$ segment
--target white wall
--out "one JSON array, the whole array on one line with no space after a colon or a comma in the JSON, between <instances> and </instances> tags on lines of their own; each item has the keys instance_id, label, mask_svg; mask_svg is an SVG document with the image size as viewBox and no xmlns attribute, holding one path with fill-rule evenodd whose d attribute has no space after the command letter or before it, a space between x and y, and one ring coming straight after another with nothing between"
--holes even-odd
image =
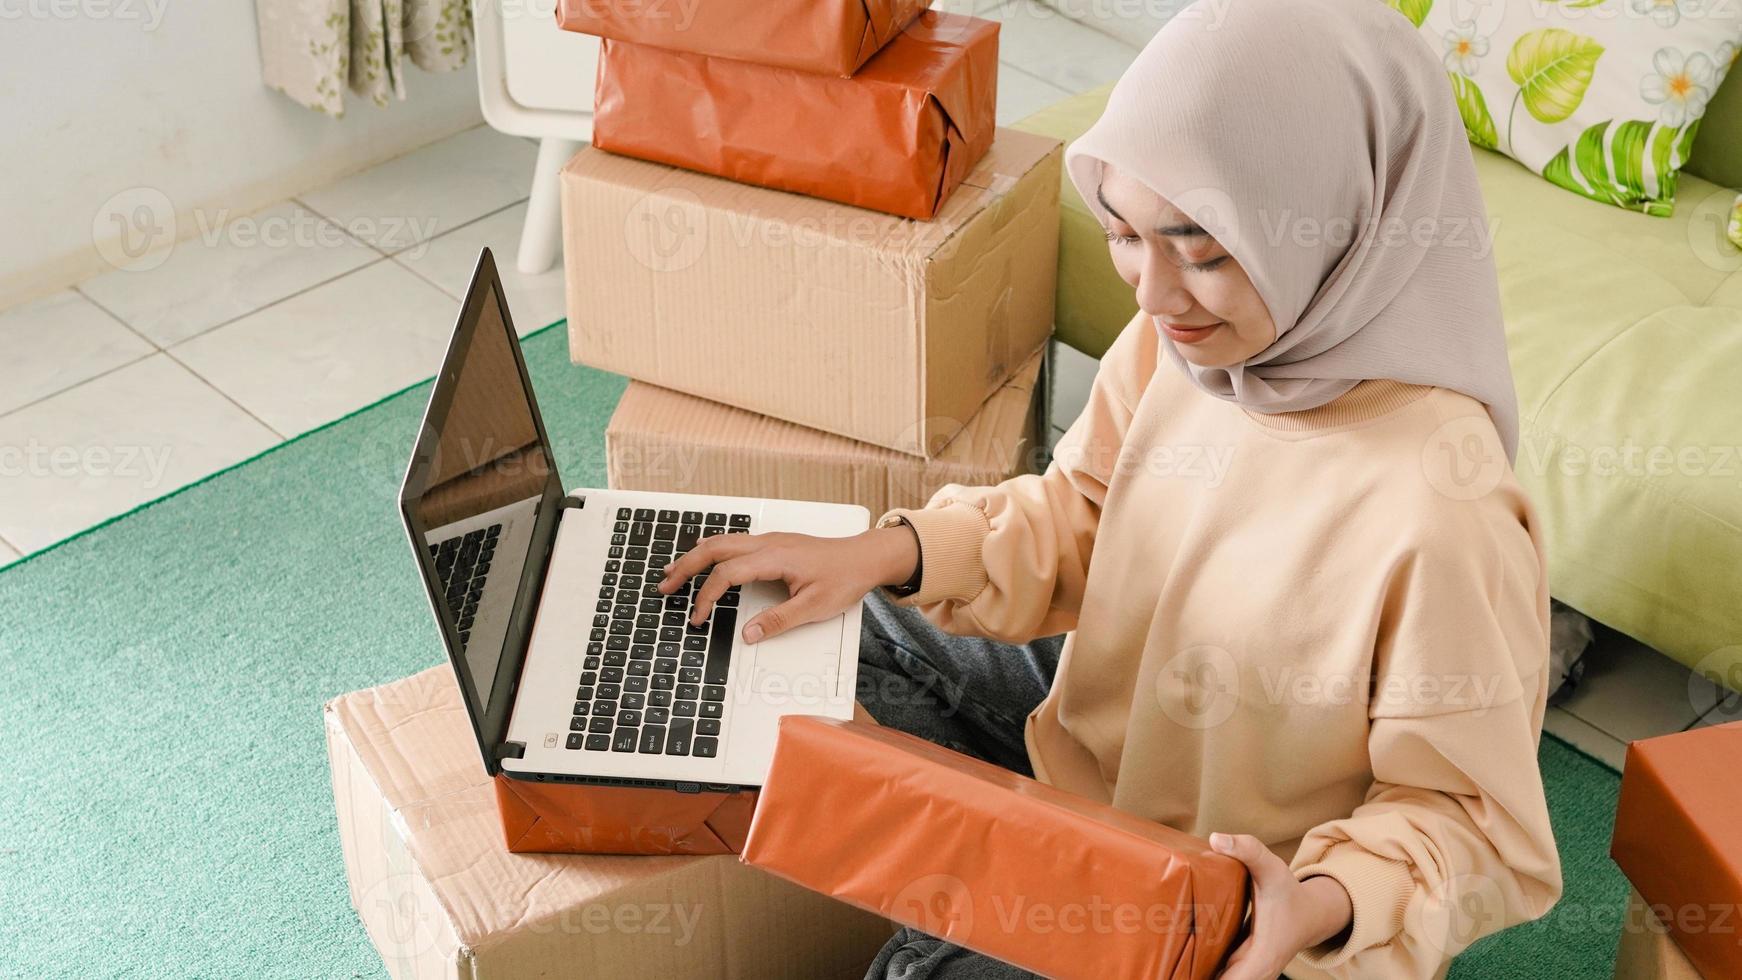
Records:
<instances>
[{"instance_id":1,"label":"white wall","mask_svg":"<svg viewBox=\"0 0 1742 980\"><path fill-rule=\"evenodd\" d=\"M93 221L114 195L142 187L161 192L176 212L178 238L197 232L194 214L247 213L480 122L473 66L442 75L409 72L407 101L381 109L347 94L347 114L340 121L297 105L261 83L254 5L246 0L0 0L0 264L0 309L110 269L97 248L116 233Z\"/></svg>"}]
</instances>

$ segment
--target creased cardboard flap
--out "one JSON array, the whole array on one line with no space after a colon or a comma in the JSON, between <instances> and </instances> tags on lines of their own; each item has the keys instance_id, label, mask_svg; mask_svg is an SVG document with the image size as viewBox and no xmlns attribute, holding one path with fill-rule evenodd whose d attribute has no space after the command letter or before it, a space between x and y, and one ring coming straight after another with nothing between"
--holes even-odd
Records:
<instances>
[{"instance_id":1,"label":"creased cardboard flap","mask_svg":"<svg viewBox=\"0 0 1742 980\"><path fill-rule=\"evenodd\" d=\"M1248 891L1244 867L1193 837L877 724L794 717L783 719L774 761L743 854L743 861L841 900L1049 977L1213 977L1240 932Z\"/></svg>"}]
</instances>

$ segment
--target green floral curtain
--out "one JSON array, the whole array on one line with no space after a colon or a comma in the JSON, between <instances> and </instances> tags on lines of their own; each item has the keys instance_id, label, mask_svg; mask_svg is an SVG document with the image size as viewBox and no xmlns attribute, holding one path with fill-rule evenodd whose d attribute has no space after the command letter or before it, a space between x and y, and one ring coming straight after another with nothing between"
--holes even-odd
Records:
<instances>
[{"instance_id":1,"label":"green floral curtain","mask_svg":"<svg viewBox=\"0 0 1742 980\"><path fill-rule=\"evenodd\" d=\"M472 47L471 9L467 0L256 0L264 82L307 107L336 116L344 114L344 89L382 106L406 98L405 75L408 63L427 71L450 71L467 65Z\"/></svg>"}]
</instances>

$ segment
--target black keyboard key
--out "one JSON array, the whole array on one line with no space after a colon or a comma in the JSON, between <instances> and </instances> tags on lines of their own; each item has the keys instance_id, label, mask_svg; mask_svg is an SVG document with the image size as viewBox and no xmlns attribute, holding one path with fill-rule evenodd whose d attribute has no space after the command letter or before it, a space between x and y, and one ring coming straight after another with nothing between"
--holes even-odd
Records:
<instances>
[{"instance_id":1,"label":"black keyboard key","mask_svg":"<svg viewBox=\"0 0 1742 980\"><path fill-rule=\"evenodd\" d=\"M641 711L633 709L621 709L617 716L617 722L619 726L638 727L641 723Z\"/></svg>"},{"instance_id":2,"label":"black keyboard key","mask_svg":"<svg viewBox=\"0 0 1742 980\"><path fill-rule=\"evenodd\" d=\"M605 667L599 673L599 678L603 685L612 685L621 683L625 675L623 667L619 666L617 667ZM600 696L610 696L608 695L597 695Z\"/></svg>"},{"instance_id":3,"label":"black keyboard key","mask_svg":"<svg viewBox=\"0 0 1742 980\"><path fill-rule=\"evenodd\" d=\"M705 526L702 534L702 538L708 538L725 532L723 527L713 525Z\"/></svg>"},{"instance_id":4,"label":"black keyboard key","mask_svg":"<svg viewBox=\"0 0 1742 980\"><path fill-rule=\"evenodd\" d=\"M595 643L589 643L586 652L588 656L596 656L600 655L604 652L602 643Z\"/></svg>"},{"instance_id":5,"label":"black keyboard key","mask_svg":"<svg viewBox=\"0 0 1742 980\"><path fill-rule=\"evenodd\" d=\"M593 623L594 627L608 627L611 620L608 609L595 615Z\"/></svg>"},{"instance_id":6,"label":"black keyboard key","mask_svg":"<svg viewBox=\"0 0 1742 980\"><path fill-rule=\"evenodd\" d=\"M741 527L731 527L733 528L728 528L726 533L731 534L748 534L750 529Z\"/></svg>"},{"instance_id":7,"label":"black keyboard key","mask_svg":"<svg viewBox=\"0 0 1742 980\"><path fill-rule=\"evenodd\" d=\"M654 647L649 644L636 644L631 646L629 653L631 660L652 660L654 653Z\"/></svg>"},{"instance_id":8,"label":"black keyboard key","mask_svg":"<svg viewBox=\"0 0 1742 980\"><path fill-rule=\"evenodd\" d=\"M662 658L654 661L654 669L656 674L664 677L668 684L678 668L678 661L671 658Z\"/></svg>"},{"instance_id":9,"label":"black keyboard key","mask_svg":"<svg viewBox=\"0 0 1742 980\"><path fill-rule=\"evenodd\" d=\"M702 512L692 511L683 511L680 519L682 523L689 524L700 524L703 520Z\"/></svg>"},{"instance_id":10,"label":"black keyboard key","mask_svg":"<svg viewBox=\"0 0 1742 980\"><path fill-rule=\"evenodd\" d=\"M699 704L698 713L699 718L716 719L723 717L723 704L719 702L709 701L703 701Z\"/></svg>"},{"instance_id":11,"label":"black keyboard key","mask_svg":"<svg viewBox=\"0 0 1742 980\"><path fill-rule=\"evenodd\" d=\"M626 534L614 533L610 540L613 545L626 545L628 542L628 537Z\"/></svg>"},{"instance_id":12,"label":"black keyboard key","mask_svg":"<svg viewBox=\"0 0 1742 980\"><path fill-rule=\"evenodd\" d=\"M624 519L620 519L615 522L613 526L613 532L618 533L627 534L631 529L631 521Z\"/></svg>"},{"instance_id":13,"label":"black keyboard key","mask_svg":"<svg viewBox=\"0 0 1742 980\"><path fill-rule=\"evenodd\" d=\"M703 687L702 692L702 699L706 701L717 702L723 702L725 695L725 686L711 684Z\"/></svg>"},{"instance_id":14,"label":"black keyboard key","mask_svg":"<svg viewBox=\"0 0 1742 980\"><path fill-rule=\"evenodd\" d=\"M631 525L629 543L633 545L645 545L652 540L653 526L647 522L637 522Z\"/></svg>"},{"instance_id":15,"label":"black keyboard key","mask_svg":"<svg viewBox=\"0 0 1742 980\"><path fill-rule=\"evenodd\" d=\"M676 523L679 519L679 512L674 509L661 509L658 513L658 521L665 523Z\"/></svg>"},{"instance_id":16,"label":"black keyboard key","mask_svg":"<svg viewBox=\"0 0 1742 980\"><path fill-rule=\"evenodd\" d=\"M633 519L633 512L631 508L625 506L618 509L616 515L616 519L624 521Z\"/></svg>"},{"instance_id":17,"label":"black keyboard key","mask_svg":"<svg viewBox=\"0 0 1742 980\"><path fill-rule=\"evenodd\" d=\"M740 596L738 586L734 586L730 589L721 595L717 601L717 605L723 606L738 607Z\"/></svg>"},{"instance_id":18,"label":"black keyboard key","mask_svg":"<svg viewBox=\"0 0 1742 980\"><path fill-rule=\"evenodd\" d=\"M617 560L622 559L624 550L622 546L611 546L608 550L608 556L612 561L606 566L610 571L616 571Z\"/></svg>"},{"instance_id":19,"label":"black keyboard key","mask_svg":"<svg viewBox=\"0 0 1742 980\"><path fill-rule=\"evenodd\" d=\"M608 734L612 731L614 718L611 716L608 715L604 716L593 716L589 722L588 731L595 734Z\"/></svg>"},{"instance_id":20,"label":"black keyboard key","mask_svg":"<svg viewBox=\"0 0 1742 980\"><path fill-rule=\"evenodd\" d=\"M737 611L734 607L718 607L712 617L712 630L703 682L710 684L725 684L728 676L733 643L735 638Z\"/></svg>"},{"instance_id":21,"label":"black keyboard key","mask_svg":"<svg viewBox=\"0 0 1742 980\"><path fill-rule=\"evenodd\" d=\"M689 756L691 749L691 742L693 731L693 722L680 718L676 718L669 724L665 752L672 755Z\"/></svg>"},{"instance_id":22,"label":"black keyboard key","mask_svg":"<svg viewBox=\"0 0 1742 980\"><path fill-rule=\"evenodd\" d=\"M639 731L635 728L621 728L614 734L611 748L612 752L636 752L639 740Z\"/></svg>"},{"instance_id":23,"label":"black keyboard key","mask_svg":"<svg viewBox=\"0 0 1742 980\"><path fill-rule=\"evenodd\" d=\"M627 692L622 695L619 704L619 709L639 710L645 707L645 695L640 693Z\"/></svg>"},{"instance_id":24,"label":"black keyboard key","mask_svg":"<svg viewBox=\"0 0 1742 980\"><path fill-rule=\"evenodd\" d=\"M590 696L576 701L572 712L574 716L583 717L590 714Z\"/></svg>"},{"instance_id":25,"label":"black keyboard key","mask_svg":"<svg viewBox=\"0 0 1742 980\"><path fill-rule=\"evenodd\" d=\"M637 521L653 521L655 518L655 511L650 508L636 508L633 514L633 519Z\"/></svg>"},{"instance_id":26,"label":"black keyboard key","mask_svg":"<svg viewBox=\"0 0 1742 980\"><path fill-rule=\"evenodd\" d=\"M708 512L705 517L705 523L712 525L724 525L726 521L726 515L721 512Z\"/></svg>"},{"instance_id":27,"label":"black keyboard key","mask_svg":"<svg viewBox=\"0 0 1742 980\"><path fill-rule=\"evenodd\" d=\"M684 637L684 629L681 627L661 627L659 634L659 638L661 642L681 642Z\"/></svg>"},{"instance_id":28,"label":"black keyboard key","mask_svg":"<svg viewBox=\"0 0 1742 980\"><path fill-rule=\"evenodd\" d=\"M608 598L601 598L595 608L596 613L601 614L609 614L612 608L613 602Z\"/></svg>"},{"instance_id":29,"label":"black keyboard key","mask_svg":"<svg viewBox=\"0 0 1742 980\"><path fill-rule=\"evenodd\" d=\"M586 699L590 700L592 696L591 689L592 685L596 684L598 679L596 671L593 670L583 671L579 681L580 688L587 691L586 695L577 694L577 699Z\"/></svg>"},{"instance_id":30,"label":"black keyboard key","mask_svg":"<svg viewBox=\"0 0 1742 980\"><path fill-rule=\"evenodd\" d=\"M598 655L590 655L584 658L583 665L583 670L590 671L596 671L601 666L602 660L602 656Z\"/></svg>"},{"instance_id":31,"label":"black keyboard key","mask_svg":"<svg viewBox=\"0 0 1742 980\"><path fill-rule=\"evenodd\" d=\"M586 739L585 746L588 751L608 751L611 741L609 734L589 734Z\"/></svg>"},{"instance_id":32,"label":"black keyboard key","mask_svg":"<svg viewBox=\"0 0 1742 980\"><path fill-rule=\"evenodd\" d=\"M609 719L614 718L618 710L618 704L614 701L599 700L593 703L592 714L595 719L602 717Z\"/></svg>"},{"instance_id":33,"label":"black keyboard key","mask_svg":"<svg viewBox=\"0 0 1742 980\"><path fill-rule=\"evenodd\" d=\"M595 687L595 699L613 701L617 699L621 693L620 680L622 675L619 671L616 681L612 679L610 669L602 674L602 682Z\"/></svg>"},{"instance_id":34,"label":"black keyboard key","mask_svg":"<svg viewBox=\"0 0 1742 980\"><path fill-rule=\"evenodd\" d=\"M717 719L708 719L704 718L697 721L697 734L701 735L718 736L721 730L721 721Z\"/></svg>"},{"instance_id":35,"label":"black keyboard key","mask_svg":"<svg viewBox=\"0 0 1742 980\"><path fill-rule=\"evenodd\" d=\"M698 652L705 651L709 645L709 638L707 634L708 627L706 623L690 628L698 631L696 635L685 636L683 643L683 650L690 652Z\"/></svg>"},{"instance_id":36,"label":"black keyboard key","mask_svg":"<svg viewBox=\"0 0 1742 980\"><path fill-rule=\"evenodd\" d=\"M672 692L668 689L657 689L649 693L648 700L650 707L670 708L673 702Z\"/></svg>"},{"instance_id":37,"label":"black keyboard key","mask_svg":"<svg viewBox=\"0 0 1742 980\"><path fill-rule=\"evenodd\" d=\"M634 628L632 623L627 620L610 620L609 632L613 637L618 636L626 636L632 633Z\"/></svg>"},{"instance_id":38,"label":"black keyboard key","mask_svg":"<svg viewBox=\"0 0 1742 980\"><path fill-rule=\"evenodd\" d=\"M624 688L626 693L643 694L647 692L649 685L649 678L645 676L631 675L624 682Z\"/></svg>"},{"instance_id":39,"label":"black keyboard key","mask_svg":"<svg viewBox=\"0 0 1742 980\"><path fill-rule=\"evenodd\" d=\"M577 716L571 718L570 726L572 731L578 732L582 732L587 729L589 722L589 718L584 716Z\"/></svg>"},{"instance_id":40,"label":"black keyboard key","mask_svg":"<svg viewBox=\"0 0 1742 980\"><path fill-rule=\"evenodd\" d=\"M684 667L680 668L678 680L680 684L687 685L697 685L701 683L703 671L699 668Z\"/></svg>"},{"instance_id":41,"label":"black keyboard key","mask_svg":"<svg viewBox=\"0 0 1742 980\"><path fill-rule=\"evenodd\" d=\"M612 650L607 652L602 661L606 667L621 667L625 665L627 661L627 655L625 650Z\"/></svg>"},{"instance_id":42,"label":"black keyboard key","mask_svg":"<svg viewBox=\"0 0 1742 980\"><path fill-rule=\"evenodd\" d=\"M677 697L682 700L698 700L700 696L700 690L699 685L691 683L680 683L677 689Z\"/></svg>"},{"instance_id":43,"label":"black keyboard key","mask_svg":"<svg viewBox=\"0 0 1742 980\"><path fill-rule=\"evenodd\" d=\"M648 548L643 546L632 546L626 548L625 557L626 562L636 562L645 563L648 557Z\"/></svg>"},{"instance_id":44,"label":"black keyboard key","mask_svg":"<svg viewBox=\"0 0 1742 980\"><path fill-rule=\"evenodd\" d=\"M705 652L698 650L685 650L682 654L681 664L685 667L701 668L705 662Z\"/></svg>"},{"instance_id":45,"label":"black keyboard key","mask_svg":"<svg viewBox=\"0 0 1742 980\"><path fill-rule=\"evenodd\" d=\"M747 514L732 514L729 518L728 523L729 527L747 529L751 526L751 517Z\"/></svg>"},{"instance_id":46,"label":"black keyboard key","mask_svg":"<svg viewBox=\"0 0 1742 980\"><path fill-rule=\"evenodd\" d=\"M651 725L666 725L670 719L670 712L668 707L647 707L644 712L645 723Z\"/></svg>"},{"instance_id":47,"label":"black keyboard key","mask_svg":"<svg viewBox=\"0 0 1742 980\"><path fill-rule=\"evenodd\" d=\"M632 660L628 665L628 672L631 677L645 678L651 675L651 670L652 664L651 660Z\"/></svg>"},{"instance_id":48,"label":"black keyboard key","mask_svg":"<svg viewBox=\"0 0 1742 980\"><path fill-rule=\"evenodd\" d=\"M697 702L690 700L678 700L672 706L672 711L675 716L683 718L694 718L697 712Z\"/></svg>"},{"instance_id":49,"label":"black keyboard key","mask_svg":"<svg viewBox=\"0 0 1742 980\"><path fill-rule=\"evenodd\" d=\"M700 538L701 530L700 524L686 523L680 526L674 543L677 550L686 551L694 547Z\"/></svg>"},{"instance_id":50,"label":"black keyboard key","mask_svg":"<svg viewBox=\"0 0 1742 980\"><path fill-rule=\"evenodd\" d=\"M640 613L660 615L664 610L663 600L659 598L642 598L638 607Z\"/></svg>"},{"instance_id":51,"label":"black keyboard key","mask_svg":"<svg viewBox=\"0 0 1742 980\"><path fill-rule=\"evenodd\" d=\"M576 731L568 736L565 744L568 749L575 750L583 748L584 742L584 735Z\"/></svg>"},{"instance_id":52,"label":"black keyboard key","mask_svg":"<svg viewBox=\"0 0 1742 980\"><path fill-rule=\"evenodd\" d=\"M630 636L623 634L610 635L606 639L606 646L607 652L626 652L631 644Z\"/></svg>"},{"instance_id":53,"label":"black keyboard key","mask_svg":"<svg viewBox=\"0 0 1742 980\"><path fill-rule=\"evenodd\" d=\"M718 738L706 736L698 736L693 739L693 756L701 758L713 758L717 756Z\"/></svg>"},{"instance_id":54,"label":"black keyboard key","mask_svg":"<svg viewBox=\"0 0 1742 980\"><path fill-rule=\"evenodd\" d=\"M666 738L666 730L663 726L650 723L642 729L639 741L639 752L645 754L658 754L662 752Z\"/></svg>"}]
</instances>

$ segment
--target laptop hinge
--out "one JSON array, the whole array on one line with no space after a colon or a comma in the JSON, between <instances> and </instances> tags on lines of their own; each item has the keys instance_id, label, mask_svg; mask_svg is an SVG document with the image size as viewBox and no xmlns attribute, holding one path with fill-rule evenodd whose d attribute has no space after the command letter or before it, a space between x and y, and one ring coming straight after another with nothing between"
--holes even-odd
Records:
<instances>
[{"instance_id":1,"label":"laptop hinge","mask_svg":"<svg viewBox=\"0 0 1742 980\"><path fill-rule=\"evenodd\" d=\"M497 762L510 758L519 759L524 758L525 750L525 743L517 741L505 741L497 745L494 755Z\"/></svg>"},{"instance_id":2,"label":"laptop hinge","mask_svg":"<svg viewBox=\"0 0 1742 980\"><path fill-rule=\"evenodd\" d=\"M585 497L574 495L570 495L562 498L559 502L559 509L583 509L585 505Z\"/></svg>"}]
</instances>

